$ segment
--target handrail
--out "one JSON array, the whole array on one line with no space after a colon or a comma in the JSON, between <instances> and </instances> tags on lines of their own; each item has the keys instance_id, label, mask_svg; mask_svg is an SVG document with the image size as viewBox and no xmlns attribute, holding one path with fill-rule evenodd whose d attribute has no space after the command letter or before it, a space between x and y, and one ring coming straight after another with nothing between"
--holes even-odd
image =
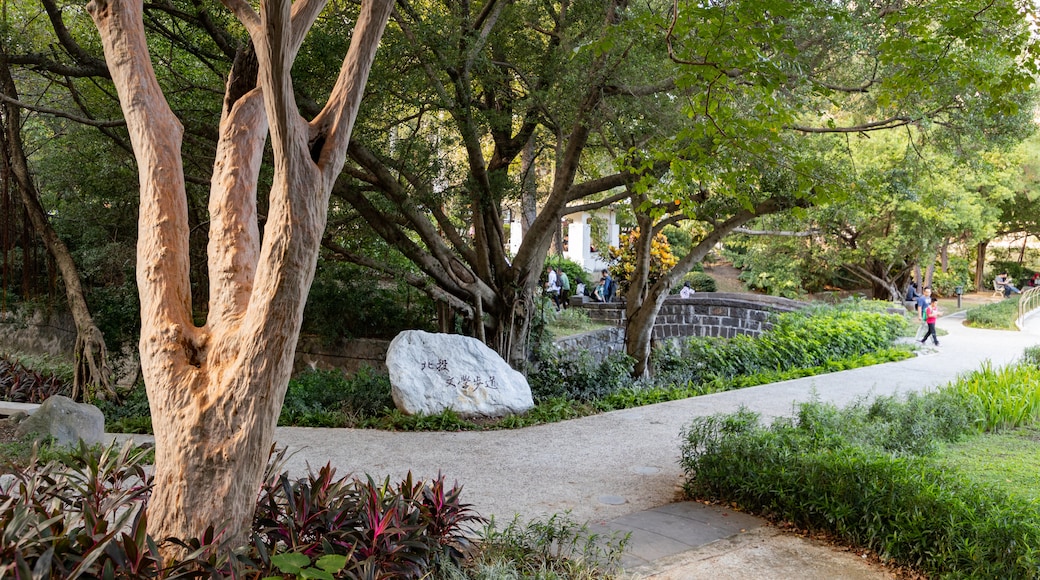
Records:
<instances>
[{"instance_id":1,"label":"handrail","mask_svg":"<svg viewBox=\"0 0 1040 580\"><path fill-rule=\"evenodd\" d=\"M1030 315L1035 310L1040 307L1040 286L1034 286L1023 291L1020 297L1018 306L1019 316L1015 322L1017 327L1021 330L1026 316Z\"/></svg>"}]
</instances>

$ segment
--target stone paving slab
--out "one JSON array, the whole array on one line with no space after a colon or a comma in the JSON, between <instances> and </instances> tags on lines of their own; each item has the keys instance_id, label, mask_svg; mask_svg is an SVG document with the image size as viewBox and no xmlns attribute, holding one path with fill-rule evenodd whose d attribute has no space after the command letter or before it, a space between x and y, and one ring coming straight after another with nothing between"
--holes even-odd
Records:
<instances>
[{"instance_id":1,"label":"stone paving slab","mask_svg":"<svg viewBox=\"0 0 1040 580\"><path fill-rule=\"evenodd\" d=\"M658 560L668 558L764 525L765 521L756 517L716 506L709 506L695 502L678 502L626 515L592 528L608 537L611 533L630 534L622 564L627 568L644 566Z\"/></svg>"}]
</instances>

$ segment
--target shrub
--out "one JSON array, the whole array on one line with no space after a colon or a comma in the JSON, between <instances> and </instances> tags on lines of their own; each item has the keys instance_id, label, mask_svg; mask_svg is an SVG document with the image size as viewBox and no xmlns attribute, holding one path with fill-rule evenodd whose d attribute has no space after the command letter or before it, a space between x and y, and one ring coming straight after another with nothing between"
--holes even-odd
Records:
<instances>
[{"instance_id":1,"label":"shrub","mask_svg":"<svg viewBox=\"0 0 1040 580\"><path fill-rule=\"evenodd\" d=\"M947 440L964 432L965 425L955 399L942 394L927 394L901 410L899 401L888 400L843 411L817 402L802 406L798 418L777 420L769 427L759 426L756 414L748 412L697 419L683 432L682 464L687 477L684 488L688 496L719 500L806 528L829 531L856 545L864 546L900 563L919 566L929 573L954 577L1001 578L1034 578L1040 559L1040 522L1034 506L993 489L979 487L941 467L913 442L919 437ZM902 444L891 450L887 442L894 430Z\"/></svg>"},{"instance_id":2,"label":"shrub","mask_svg":"<svg viewBox=\"0 0 1040 580\"><path fill-rule=\"evenodd\" d=\"M611 247L609 251L610 257L609 271L617 287L616 294L620 295L627 292L631 275L635 272L636 254L636 246L640 233L637 227L627 234L623 234L619 241L620 248ZM653 284L677 263L678 259L672 252L667 237L658 232L651 241L649 274L647 280L648 284Z\"/></svg>"},{"instance_id":3,"label":"shrub","mask_svg":"<svg viewBox=\"0 0 1040 580\"><path fill-rule=\"evenodd\" d=\"M681 281L676 287L672 289L672 293L676 293L680 291L684 282L689 282L692 289L698 292L717 292L717 286L716 281L709 275L701 271L696 271L685 274Z\"/></svg>"},{"instance_id":4,"label":"shrub","mask_svg":"<svg viewBox=\"0 0 1040 580\"><path fill-rule=\"evenodd\" d=\"M114 433L152 433L150 410L146 390L143 384L139 384L124 394L121 401L117 402L105 401L98 401L94 403L102 412L105 418L105 424L106 431Z\"/></svg>"},{"instance_id":5,"label":"shrub","mask_svg":"<svg viewBox=\"0 0 1040 580\"><path fill-rule=\"evenodd\" d=\"M317 427L341 427L346 425L351 416L365 417L378 415L394 405L388 376L376 372L369 367L363 367L352 377L348 378L340 370L313 370L307 371L290 380L279 419L279 425L287 425Z\"/></svg>"},{"instance_id":6,"label":"shrub","mask_svg":"<svg viewBox=\"0 0 1040 580\"><path fill-rule=\"evenodd\" d=\"M994 278L999 274L1006 271L1011 281L1020 288L1022 287L1022 282L1030 278L1034 271L1021 264L1016 260L994 260L989 263L990 271L988 275L985 279L990 287Z\"/></svg>"},{"instance_id":7,"label":"shrub","mask_svg":"<svg viewBox=\"0 0 1040 580\"><path fill-rule=\"evenodd\" d=\"M584 269L582 265L572 260L557 255L549 258L546 263L546 268L553 267L559 267L562 271L566 273L571 287L571 294L576 295L575 289L579 283L589 286L589 275ZM544 288L544 282L547 281L547 273L543 273L542 280Z\"/></svg>"},{"instance_id":8,"label":"shrub","mask_svg":"<svg viewBox=\"0 0 1040 580\"><path fill-rule=\"evenodd\" d=\"M391 338L402 330L413 329L434 330L435 311L432 301L423 293L414 289L402 279L381 280L373 277L372 270L349 264L322 262L309 292L304 313L302 332L318 335L328 345L340 339L356 337Z\"/></svg>"},{"instance_id":9,"label":"shrub","mask_svg":"<svg viewBox=\"0 0 1040 580\"><path fill-rule=\"evenodd\" d=\"M1017 329L1015 322L1018 316L1019 295L1012 295L1011 297L992 304L988 304L967 310L966 315L966 321L969 326L980 328L1011 330Z\"/></svg>"},{"instance_id":10,"label":"shrub","mask_svg":"<svg viewBox=\"0 0 1040 580\"><path fill-rule=\"evenodd\" d=\"M54 395L63 395L68 396L71 392L71 386L56 375L45 375L27 368L17 361L4 357L0 357L0 399L14 402L27 403L41 403L48 398Z\"/></svg>"},{"instance_id":11,"label":"shrub","mask_svg":"<svg viewBox=\"0 0 1040 580\"><path fill-rule=\"evenodd\" d=\"M527 378L536 404L547 399L558 397L580 402L589 402L606 396L631 384L631 373L635 362L623 353L613 353L600 363L595 363L588 353L573 354L550 348L542 352L529 373Z\"/></svg>"},{"instance_id":12,"label":"shrub","mask_svg":"<svg viewBox=\"0 0 1040 580\"><path fill-rule=\"evenodd\" d=\"M980 430L995 430L1013 428L1030 424L1040 420L1040 370L1033 364L1026 362L996 369L987 361L980 369L967 374L941 389L944 393L948 393L961 399L966 407L970 408L977 418L977 424Z\"/></svg>"},{"instance_id":13,"label":"shrub","mask_svg":"<svg viewBox=\"0 0 1040 580\"><path fill-rule=\"evenodd\" d=\"M369 478L336 478L334 469L327 465L314 474L292 482L285 473L275 476L275 469L269 469L260 493L253 526L254 540L250 561L256 562L263 571L309 566L323 557L340 556L338 568L362 577L422 578L442 559L457 562L470 544L464 533L468 524L484 521L460 500L461 487L446 487L442 476L429 483L413 480L410 473L395 487L388 480L378 483ZM295 555L293 559L276 559L278 553ZM275 466L284 455L276 457Z\"/></svg>"},{"instance_id":14,"label":"shrub","mask_svg":"<svg viewBox=\"0 0 1040 580\"><path fill-rule=\"evenodd\" d=\"M127 444L120 450L81 447L62 463L34 464L13 474L11 480L0 488L0 577L115 578L273 577L278 571L309 578L331 577L423 578L441 562L456 563L471 546L466 534L469 525L484 522L461 499L461 487L445 485L442 476L430 482L414 481L410 474L397 485L337 477L329 466L293 482L285 473L277 474L285 453L278 453L268 467L254 516L251 545L238 547L222 545L218 534L210 530L203 538L163 540L185 548L186 556L164 565L157 542L146 534L147 508L151 479L141 462L143 455Z\"/></svg>"},{"instance_id":15,"label":"shrub","mask_svg":"<svg viewBox=\"0 0 1040 580\"><path fill-rule=\"evenodd\" d=\"M949 267L946 271L936 269L932 277L932 287L934 292L941 296L954 296L956 287L961 286L966 293L971 291L974 281L974 265L962 257L951 256L949 260Z\"/></svg>"},{"instance_id":16,"label":"shrub","mask_svg":"<svg viewBox=\"0 0 1040 580\"><path fill-rule=\"evenodd\" d=\"M589 578L612 578L621 571L621 558L629 537L615 534L603 535L592 532L587 525L574 522L567 514L521 522L518 515L502 529L492 519L479 534L481 549L467 566L468 574L457 568L444 572L442 577L452 580L464 580L471 578L494 580L505 578Z\"/></svg>"}]
</instances>

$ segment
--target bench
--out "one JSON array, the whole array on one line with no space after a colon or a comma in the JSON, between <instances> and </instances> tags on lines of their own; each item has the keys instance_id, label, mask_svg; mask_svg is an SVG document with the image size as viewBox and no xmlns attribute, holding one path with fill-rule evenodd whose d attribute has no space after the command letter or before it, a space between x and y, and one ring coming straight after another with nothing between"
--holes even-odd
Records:
<instances>
[{"instance_id":1,"label":"bench","mask_svg":"<svg viewBox=\"0 0 1040 580\"><path fill-rule=\"evenodd\" d=\"M991 298L999 298L1004 299L1004 286L995 279L993 280L994 293L991 296Z\"/></svg>"}]
</instances>

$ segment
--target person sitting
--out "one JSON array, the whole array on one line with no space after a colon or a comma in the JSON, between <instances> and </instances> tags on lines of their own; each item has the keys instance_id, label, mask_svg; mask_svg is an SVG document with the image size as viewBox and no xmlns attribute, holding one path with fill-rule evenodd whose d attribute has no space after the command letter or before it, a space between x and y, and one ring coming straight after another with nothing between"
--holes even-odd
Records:
<instances>
[{"instance_id":1,"label":"person sitting","mask_svg":"<svg viewBox=\"0 0 1040 580\"><path fill-rule=\"evenodd\" d=\"M1009 297L1011 294L1016 293L1020 294L1021 292L1010 280L1007 271L1003 272L995 278L995 283L1003 289L1003 293L1005 298Z\"/></svg>"},{"instance_id":2,"label":"person sitting","mask_svg":"<svg viewBox=\"0 0 1040 580\"><path fill-rule=\"evenodd\" d=\"M1035 272L1032 276L1029 282L1029 285L1033 287L1040 286L1040 272Z\"/></svg>"},{"instance_id":3,"label":"person sitting","mask_svg":"<svg viewBox=\"0 0 1040 580\"><path fill-rule=\"evenodd\" d=\"M689 298L693 295L694 291L691 287L688 281L683 284L683 286L679 293L681 299L685 299Z\"/></svg>"}]
</instances>

